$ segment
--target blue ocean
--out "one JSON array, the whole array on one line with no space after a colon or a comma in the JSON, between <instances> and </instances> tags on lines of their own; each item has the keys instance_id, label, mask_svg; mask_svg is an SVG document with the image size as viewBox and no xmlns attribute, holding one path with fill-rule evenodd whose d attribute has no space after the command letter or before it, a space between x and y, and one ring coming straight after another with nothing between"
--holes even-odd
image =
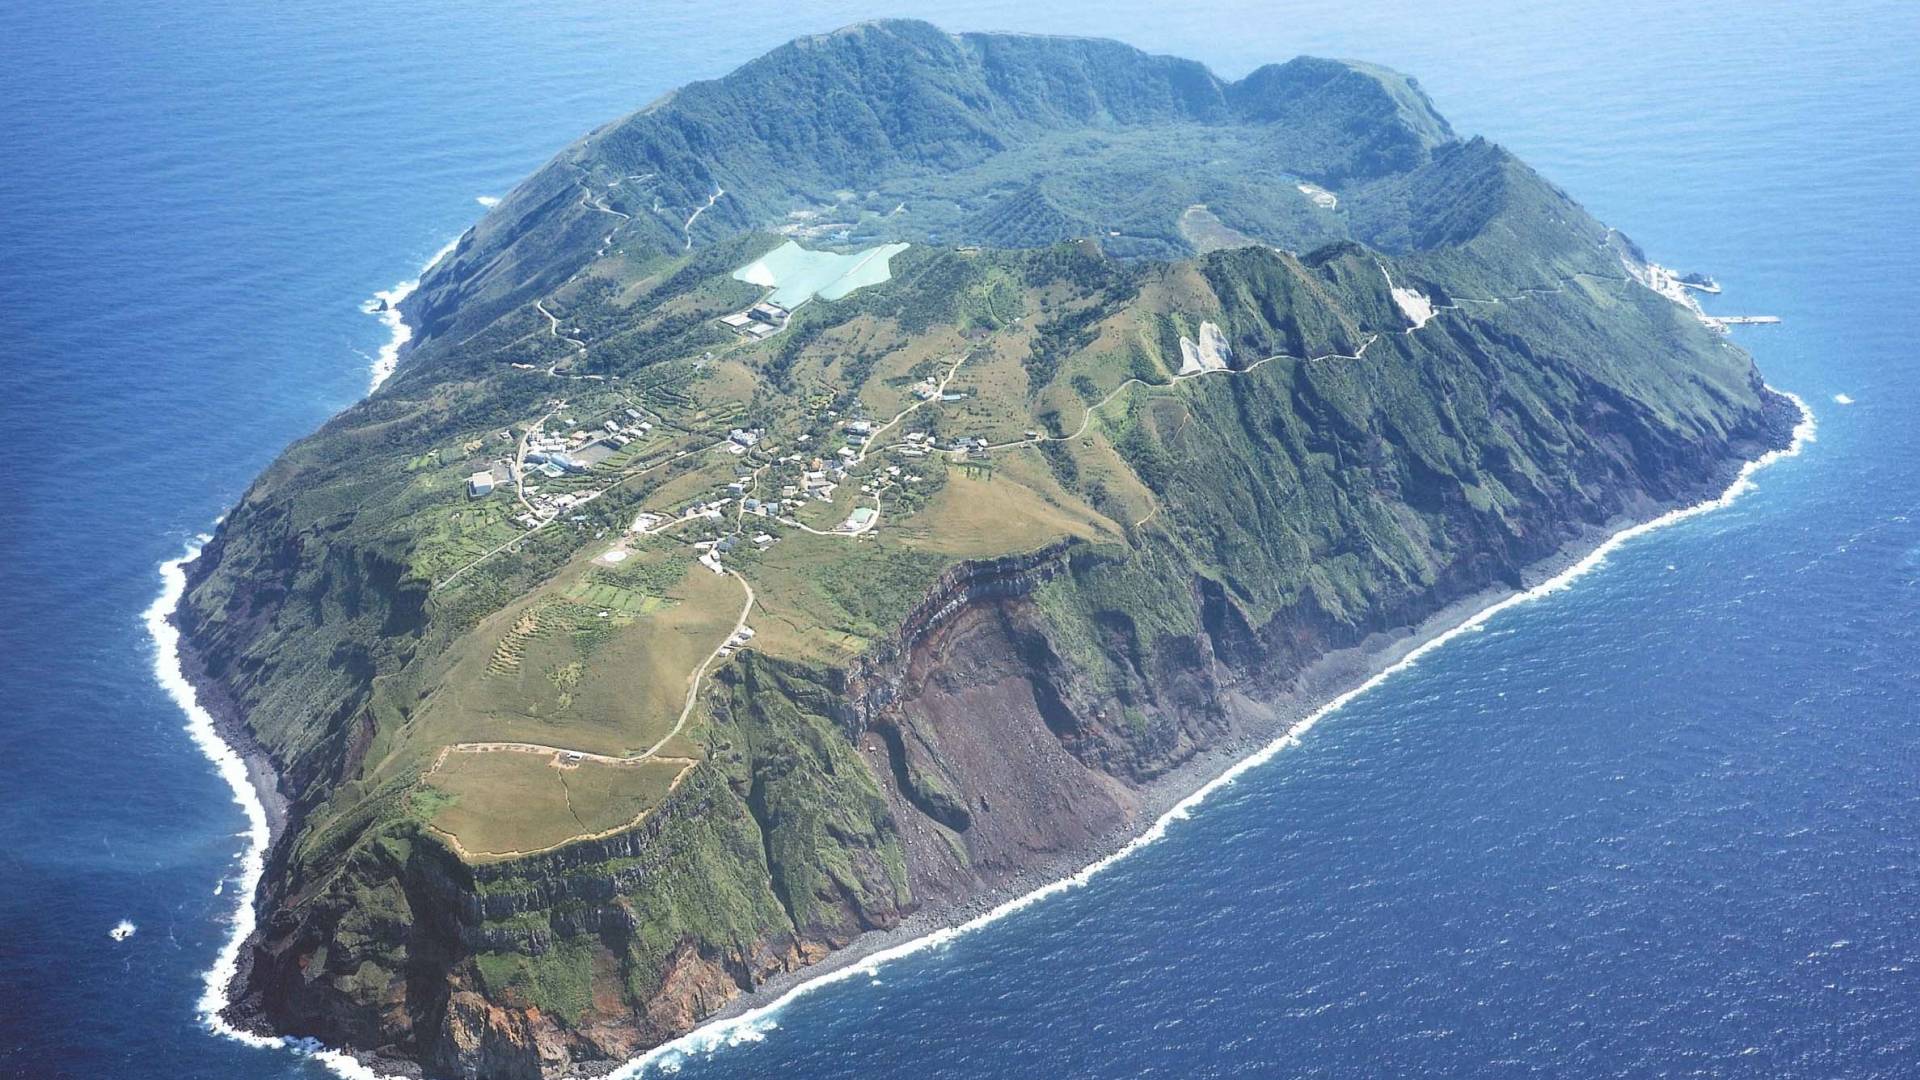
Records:
<instances>
[{"instance_id":1,"label":"blue ocean","mask_svg":"<svg viewBox=\"0 0 1920 1080\"><path fill-rule=\"evenodd\" d=\"M1920 222L1920 15L1900 0L1400 4L1361 0L793 3L463 4L61 2L0 4L0 427L8 441L0 553L0 1075L36 1079L330 1077L316 1059L219 1038L198 1019L198 999L235 916L248 820L155 675L156 647L143 617L176 560L286 444L363 394L389 330L362 305L410 278L497 196L576 136L686 80L717 75L790 37L882 14L926 16L946 27L1096 34L1204 60L1228 76L1303 52L1378 61L1415 74L1458 130L1503 142L1664 263L1719 278L1710 311L1783 317L1736 333L1775 385L1801 394L1818 417L1817 437L1728 506L1631 540L1568 588L1503 612L1360 696L1102 873L985 926L842 980L646 1067L702 1079L740 1077L1912 1077L1920 1072Z\"/></svg>"}]
</instances>

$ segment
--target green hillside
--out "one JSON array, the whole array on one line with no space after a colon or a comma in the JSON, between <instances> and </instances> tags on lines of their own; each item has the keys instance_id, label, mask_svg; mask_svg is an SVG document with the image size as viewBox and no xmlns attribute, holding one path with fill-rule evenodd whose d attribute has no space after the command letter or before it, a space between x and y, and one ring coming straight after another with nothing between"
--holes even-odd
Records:
<instances>
[{"instance_id":1,"label":"green hillside","mask_svg":"<svg viewBox=\"0 0 1920 1080\"><path fill-rule=\"evenodd\" d=\"M1696 313L1638 283L1638 250L1497 145L1456 137L1412 79L1370 65L1302 58L1227 83L1193 62L1086 39L948 34L922 23L879 22L799 41L600 128L535 174L468 233L406 307L421 336L390 383L287 451L249 490L194 566L182 621L205 697L272 762L291 811L274 848L236 1016L453 1075L528 1077L602 1068L685 1031L742 993L920 911L945 912L1124 837L1185 764L1280 724L1274 704L1320 698L1351 683L1374 650L1453 603L1501 589L1605 529L1717 491L1739 461L1783 440L1791 410Z\"/></svg>"}]
</instances>

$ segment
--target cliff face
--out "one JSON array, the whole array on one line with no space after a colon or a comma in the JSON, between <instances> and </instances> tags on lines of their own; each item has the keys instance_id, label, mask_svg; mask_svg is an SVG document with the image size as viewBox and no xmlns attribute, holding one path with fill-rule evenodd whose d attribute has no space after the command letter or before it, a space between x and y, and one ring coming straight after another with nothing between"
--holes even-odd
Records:
<instances>
[{"instance_id":1,"label":"cliff face","mask_svg":"<svg viewBox=\"0 0 1920 1080\"><path fill-rule=\"evenodd\" d=\"M525 1076L610 1065L687 1030L765 978L818 961L867 930L891 928L913 910L959 903L1144 825L1139 812L1150 783L1198 754L1273 730L1270 716L1237 712L1234 699L1272 700L1295 692L1316 660L1420 621L1453 601L1518 582L1525 569L1602 522L1704 497L1723 487L1735 462L1782 443L1797 415L1775 398L1720 443L1656 445L1611 410L1596 410L1587 442L1606 460L1583 471L1626 473L1573 515L1553 500L1530 505L1494 524L1460 500L1445 512L1461 551L1425 588L1382 600L1354 619L1306 597L1257 621L1220 581L1194 574L1173 587L1182 608L1099 606L1085 625L1061 609L1117 593L1114 579L1158 571L1129 553L1074 545L957 568L945 575L887 646L846 671L800 671L749 656L725 673L716 700L720 751L662 811L634 831L508 864L468 867L427 834L406 832L364 849L311 900L277 891L244 1006L283 1029L416 1059L447 1075ZM537 1005L490 982L485 959L508 954L553 967ZM1183 619L1191 632L1144 635L1140 628Z\"/></svg>"},{"instance_id":2,"label":"cliff face","mask_svg":"<svg viewBox=\"0 0 1920 1080\"><path fill-rule=\"evenodd\" d=\"M193 567L180 619L203 696L274 765L287 802L233 1014L257 1025L416 1063L434 1075L529 1077L601 1069L688 1030L742 993L921 912L949 913L1126 837L1199 759L1263 739L1280 721L1275 703L1302 705L1350 683L1380 641L1523 573L1600 529L1717 492L1739 462L1786 441L1795 417L1739 353L1622 271L1625 243L1497 146L1456 139L1410 79L1363 66L1300 59L1226 84L1197 65L1096 42L947 35L918 24L881 24L801 42L602 129L527 182L430 274L416 311L424 339L392 384L294 448L252 488ZM741 424L812 447L829 418L891 404L949 363L981 371L948 420L922 421L943 441L1000 423L992 454L897 457L926 487L887 486L881 528L860 539L796 530L739 570L761 638L696 672L647 666L671 638L624 650L614 626L662 610L698 615L706 575L676 538L619 540L633 572L593 559L634 517L782 467L777 455L699 458ZM476 793L431 782L450 746L524 739L618 763L638 744L691 764L630 824L591 828L566 787L579 839L463 858L444 811ZM917 243L888 286L800 310L783 334L743 347L714 318L757 297L727 275L773 244L750 228L800 229L827 212ZM657 420L667 438L556 519L529 532L505 522L526 500L468 501L463 480L561 412ZM628 703L677 678L694 690L678 726L625 733ZM936 209L869 214L819 196L857 177ZM982 253L957 239L1046 242L1073 222L1098 224L1108 243ZM789 139L758 121L776 88L819 86L791 108ZM1197 243L1185 225L1200 200L1245 243ZM1219 370L1177 375L1194 338L1215 343ZM571 651L528 673L522 653L542 632ZM636 769L596 796L621 808L643 782ZM1110 172L1140 186L1124 200L1090 186ZM616 693L591 699L582 680L610 670ZM1336 214L1294 180L1339 188ZM740 600L728 593L712 634L725 638ZM644 198L621 185L657 174L668 184ZM1054 164L1068 138L1091 164Z\"/></svg>"}]
</instances>

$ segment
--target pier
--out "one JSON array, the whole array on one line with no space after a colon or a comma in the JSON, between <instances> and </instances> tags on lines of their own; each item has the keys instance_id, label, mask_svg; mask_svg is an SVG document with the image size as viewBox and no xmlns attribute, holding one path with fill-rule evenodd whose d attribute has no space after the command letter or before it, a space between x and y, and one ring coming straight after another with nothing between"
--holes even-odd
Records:
<instances>
[{"instance_id":1,"label":"pier","mask_svg":"<svg viewBox=\"0 0 1920 1080\"><path fill-rule=\"evenodd\" d=\"M1769 315L1742 315L1740 316L1703 316L1703 320L1710 326L1722 332L1726 332L1727 327L1734 325L1764 325L1777 324L1782 321L1780 317Z\"/></svg>"}]
</instances>

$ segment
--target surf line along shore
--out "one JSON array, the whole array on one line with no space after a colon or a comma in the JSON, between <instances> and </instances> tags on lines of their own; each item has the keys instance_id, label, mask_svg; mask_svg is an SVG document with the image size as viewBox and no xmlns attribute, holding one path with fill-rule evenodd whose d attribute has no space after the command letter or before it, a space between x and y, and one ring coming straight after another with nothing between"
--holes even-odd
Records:
<instances>
[{"instance_id":1,"label":"surf line along shore","mask_svg":"<svg viewBox=\"0 0 1920 1080\"><path fill-rule=\"evenodd\" d=\"M214 1033L257 1048L284 1050L316 1059L349 1080L377 1080L381 1075L347 1054L303 1038L262 1035L232 1025L223 1015L230 1003L230 988L240 971L243 951L257 925L257 893L264 875L266 855L278 829L284 826L285 808L270 761L251 741L237 716L219 717L201 701L182 650L182 636L175 619L186 592L188 567L214 537L202 533L191 540L182 555L160 564L161 591L142 616L154 647L153 669L156 680L186 716L185 730L229 788L246 821L237 869L221 882L215 893L223 892L229 883L237 885L230 931L203 977L203 990L195 1006L203 1024ZM399 306L417 290L426 273L457 248L465 230L432 254L413 277L376 292L361 310L380 319L390 335L370 361L368 395L393 375L415 333Z\"/></svg>"},{"instance_id":2,"label":"surf line along shore","mask_svg":"<svg viewBox=\"0 0 1920 1080\"><path fill-rule=\"evenodd\" d=\"M1634 539L1730 505L1756 487L1754 475L1781 460L1798 456L1816 438L1817 418L1798 394L1768 387L1791 403L1798 415L1787 444L1741 463L1730 484L1717 495L1639 521L1619 520L1571 542L1528 572L1535 582L1520 590L1491 589L1453 603L1381 647L1368 642L1323 658L1301 676L1310 689L1277 707L1287 717L1270 737L1243 740L1203 754L1163 779L1147 800L1142 817L1154 815L1150 826L1107 838L1106 853L1088 863L1084 852L1023 873L1002 887L944 911L917 913L892 930L872 931L817 964L774 978L736 999L700 1027L629 1061L605 1076L605 1080L633 1080L655 1067L670 1070L685 1058L708 1055L732 1045L762 1041L785 1005L823 988L859 977L873 978L889 962L946 944L1053 896L1076 889L1135 852L1167 836L1172 825L1185 820L1213 795L1302 741L1305 735L1323 720L1452 641L1476 631L1506 610L1559 593L1601 566L1613 552ZM1315 704L1314 698L1363 673L1361 680Z\"/></svg>"},{"instance_id":3,"label":"surf line along shore","mask_svg":"<svg viewBox=\"0 0 1920 1080\"><path fill-rule=\"evenodd\" d=\"M368 395L379 388L396 370L402 353L413 338L413 329L400 311L401 304L416 291L425 275L444 258L452 253L466 234L463 232L434 253L422 266L415 277L398 283L389 289L377 291L362 309L366 313L377 316L389 330L389 340L381 346L372 362Z\"/></svg>"},{"instance_id":4,"label":"surf line along shore","mask_svg":"<svg viewBox=\"0 0 1920 1080\"><path fill-rule=\"evenodd\" d=\"M622 1080L730 1045L762 1040L780 1010L799 997L858 976L873 976L887 962L939 946L1055 895L1078 887L1134 852L1162 838L1211 796L1300 741L1320 721L1459 636L1476 630L1503 610L1559 592L1600 565L1620 546L1636 537L1731 504L1754 486L1752 476L1775 462L1798 455L1815 437L1815 417L1798 395L1777 391L1799 414L1786 445L1739 464L1731 483L1717 495L1642 520L1620 519L1571 542L1528 572L1535 583L1519 591L1496 589L1463 599L1398 635L1384 635L1321 659L1301 676L1301 691L1281 702L1242 703L1273 718L1261 733L1204 753L1149 788L1141 817L1154 818L1144 831L1122 830L1091 846L1029 870L971 901L918 913L891 931L873 931L818 964L779 976L741 996L701 1026L603 1074L611 1080ZM229 993L257 923L256 899L278 817L276 781L259 752L244 752L249 741L237 717L219 718L202 702L190 677L174 615L184 598L188 567L210 536L192 542L180 558L161 564L162 591L144 615L155 646L155 676L187 716L187 731L231 790L247 819L231 932L207 972L197 1010L210 1031L261 1049L280 1049L314 1059L349 1080L399 1080L404 1074L382 1072L369 1061L308 1039L249 1032L226 1021ZM417 287L417 278L379 295L387 304L368 307L390 327L393 337L375 362L371 390L392 373L413 333L396 306ZM454 247L451 243L424 266L422 274Z\"/></svg>"},{"instance_id":5,"label":"surf line along shore","mask_svg":"<svg viewBox=\"0 0 1920 1080\"><path fill-rule=\"evenodd\" d=\"M941 911L918 913L893 930L871 932L821 963L773 979L736 1000L703 1025L604 1074L610 1080L629 1080L688 1058L764 1039L782 1008L801 997L855 977L872 977L888 962L946 944L1048 898L1085 885L1099 873L1161 838L1214 794L1301 741L1315 725L1447 643L1476 630L1505 610L1560 592L1605 563L1608 556L1632 539L1730 505L1756 486L1752 477L1775 462L1799 455L1816 436L1816 418L1799 396L1778 390L1800 414L1787 445L1741 464L1731 483L1717 496L1577 540L1532 571L1540 580L1521 591L1493 590L1458 602L1365 656L1333 654L1305 673L1303 683L1349 681L1362 670L1365 678L1315 705L1309 700L1280 703L1297 714L1262 744L1238 743L1217 748L1167 777L1146 806L1154 821L1136 834L1108 837L1106 853L1087 863L1084 849L1078 856L1033 869L991 893ZM163 590L146 615L156 646L155 675L188 715L188 730L249 817L231 933L207 973L199 1005L202 1021L216 1033L259 1048L277 1048L316 1060L347 1080L400 1080L404 1074L383 1072L352 1054L301 1038L262 1035L235 1027L222 1017L243 950L256 925L255 900L272 836L266 800L273 797L271 776L253 770L200 702L183 669L179 632L170 619L184 595L185 566L198 555L201 541L162 567Z\"/></svg>"}]
</instances>

